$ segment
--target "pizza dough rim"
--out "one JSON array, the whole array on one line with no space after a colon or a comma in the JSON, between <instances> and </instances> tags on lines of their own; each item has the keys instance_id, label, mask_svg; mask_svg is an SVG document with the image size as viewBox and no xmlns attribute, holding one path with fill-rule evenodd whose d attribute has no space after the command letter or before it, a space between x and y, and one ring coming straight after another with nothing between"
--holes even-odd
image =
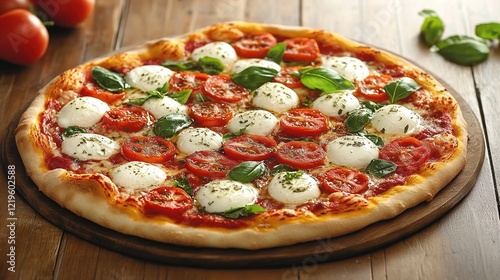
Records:
<instances>
[{"instance_id":1,"label":"pizza dough rim","mask_svg":"<svg viewBox=\"0 0 500 280\"><path fill-rule=\"evenodd\" d=\"M41 149L33 144L39 141L32 139L38 135L39 115L43 111L46 99L44 92L63 75L59 75L40 91L38 95L22 116L15 133L16 142L27 173L43 193L63 207L95 223L122 233L162 242L187 246L223 248L259 249L291 245L304 242L340 236L363 228L378 221L393 218L405 210L415 206L422 202L430 200L462 170L466 163L467 125L458 106L455 118L457 129L461 131L459 135L459 147L451 161L439 165L438 171L424 178L414 178L418 183L410 187L401 186L394 188L370 201L377 204L371 211L363 211L362 215L348 213L326 218L320 216L316 222L309 221L305 224L295 222L282 225L274 229L257 231L251 228L234 230L222 230L190 227L174 224L153 222L149 220L137 220L112 205L99 189L98 180L93 179L85 182L72 180L68 172L62 169L49 170L45 168ZM320 35L337 41L351 48L361 48L374 49L326 31L308 28L277 25L269 25L241 22L233 22L209 27L200 31L221 26L226 28L234 26L243 30L265 30L285 36L303 36L314 37ZM378 58L391 63L396 62L415 70L420 73L415 77L422 86L432 90L436 86L443 89L440 94L451 96L439 82L419 68L400 57L381 50L375 50ZM142 52L146 47L136 47L133 51ZM79 190L74 192L75 182ZM102 180L111 181L102 175ZM104 59L100 58L86 63Z\"/></svg>"}]
</instances>

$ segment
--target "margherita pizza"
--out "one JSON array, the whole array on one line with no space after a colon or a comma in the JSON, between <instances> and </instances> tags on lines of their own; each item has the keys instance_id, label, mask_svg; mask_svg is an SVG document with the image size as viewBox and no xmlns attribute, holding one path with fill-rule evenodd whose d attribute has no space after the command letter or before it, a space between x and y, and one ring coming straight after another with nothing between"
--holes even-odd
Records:
<instances>
[{"instance_id":1,"label":"margherita pizza","mask_svg":"<svg viewBox=\"0 0 500 280\"><path fill-rule=\"evenodd\" d=\"M43 193L63 207L100 225L122 233L171 244L200 247L259 249L283 246L344 235L381 220L391 218L424 201L429 201L461 171L465 164L467 137L466 125L457 102L442 85L427 73L398 56L357 43L323 30L239 22L216 25L179 37L149 42L138 48L91 61L66 71L43 88L22 117L16 132L16 142L28 174Z\"/></svg>"}]
</instances>

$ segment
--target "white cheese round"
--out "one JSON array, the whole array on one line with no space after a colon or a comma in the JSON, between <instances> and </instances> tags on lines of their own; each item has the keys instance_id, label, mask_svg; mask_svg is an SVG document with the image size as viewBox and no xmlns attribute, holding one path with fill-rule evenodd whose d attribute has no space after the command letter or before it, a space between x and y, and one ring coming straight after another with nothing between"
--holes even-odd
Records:
<instances>
[{"instance_id":1,"label":"white cheese round","mask_svg":"<svg viewBox=\"0 0 500 280\"><path fill-rule=\"evenodd\" d=\"M141 106L148 111L157 119L158 119L166 115L175 114L181 114L188 115L188 107L167 96L162 97L164 98L150 98Z\"/></svg>"},{"instance_id":2,"label":"white cheese round","mask_svg":"<svg viewBox=\"0 0 500 280\"><path fill-rule=\"evenodd\" d=\"M241 59L235 62L233 66L231 71L233 74L238 73L252 66L262 67L267 68L273 69L279 72L281 70L281 66L278 64L272 61L264 59L252 58L250 59Z\"/></svg>"},{"instance_id":3,"label":"white cheese round","mask_svg":"<svg viewBox=\"0 0 500 280\"><path fill-rule=\"evenodd\" d=\"M278 125L279 121L273 114L267 111L263 110L251 110L235 115L228 123L227 127L231 132L236 133L244 129L243 134L254 134L258 135L265 136L269 135L275 128Z\"/></svg>"},{"instance_id":4,"label":"white cheese round","mask_svg":"<svg viewBox=\"0 0 500 280\"><path fill-rule=\"evenodd\" d=\"M336 57L331 56L327 57L323 57L322 60L323 66L334 70L338 72L342 76L348 80L352 82L363 80L365 78L369 75L369 69L366 64L362 61L356 58L352 57Z\"/></svg>"},{"instance_id":5,"label":"white cheese round","mask_svg":"<svg viewBox=\"0 0 500 280\"><path fill-rule=\"evenodd\" d=\"M164 182L167 177L166 173L163 170L156 166L148 163L137 161L133 161L121 165L115 168L111 171L110 176L113 182L119 187L131 190L138 189L145 189L157 186Z\"/></svg>"},{"instance_id":6,"label":"white cheese round","mask_svg":"<svg viewBox=\"0 0 500 280\"><path fill-rule=\"evenodd\" d=\"M325 94L313 101L312 108L320 111L324 114L330 117L342 116L349 112L359 108L360 104L359 100L353 95L353 92L348 90L340 93L333 93Z\"/></svg>"},{"instance_id":7,"label":"white cheese round","mask_svg":"<svg viewBox=\"0 0 500 280\"><path fill-rule=\"evenodd\" d=\"M374 159L378 158L379 154L379 149L372 141L365 137L350 135L337 138L330 142L327 146L327 156L328 160L337 165L358 169L364 169Z\"/></svg>"},{"instance_id":8,"label":"white cheese round","mask_svg":"<svg viewBox=\"0 0 500 280\"><path fill-rule=\"evenodd\" d=\"M206 56L219 59L225 67L234 63L238 58L237 54L233 47L229 44L225 42L220 41L218 42L212 42L200 47L196 49L192 52L191 57L193 60L197 61L201 58Z\"/></svg>"},{"instance_id":9,"label":"white cheese round","mask_svg":"<svg viewBox=\"0 0 500 280\"><path fill-rule=\"evenodd\" d=\"M289 110L299 105L299 98L297 94L291 89L280 83L272 82L268 82L256 89L253 93L252 103L254 106L262 108L271 111L281 113Z\"/></svg>"},{"instance_id":10,"label":"white cheese round","mask_svg":"<svg viewBox=\"0 0 500 280\"><path fill-rule=\"evenodd\" d=\"M236 208L240 208L255 203L258 194L256 189L254 187L231 180L216 180L202 186L195 195L197 201L203 209L205 211L211 213L221 213Z\"/></svg>"},{"instance_id":11,"label":"white cheese round","mask_svg":"<svg viewBox=\"0 0 500 280\"><path fill-rule=\"evenodd\" d=\"M174 72L168 68L158 65L143 65L135 68L128 72L125 77L125 81L131 86L145 92L155 90L164 86L170 79Z\"/></svg>"},{"instance_id":12,"label":"white cheese round","mask_svg":"<svg viewBox=\"0 0 500 280\"><path fill-rule=\"evenodd\" d=\"M85 96L76 98L67 103L60 111L57 117L57 122L60 127L65 128L71 126L86 127L90 127L98 123L106 112L110 110L110 108L107 103L104 102L99 99Z\"/></svg>"},{"instance_id":13,"label":"white cheese round","mask_svg":"<svg viewBox=\"0 0 500 280\"><path fill-rule=\"evenodd\" d=\"M374 113L372 118L371 123L375 129L382 133L387 134L410 134L419 128L422 120L420 115L412 111L401 105L393 104L382 107Z\"/></svg>"},{"instance_id":14,"label":"white cheese round","mask_svg":"<svg viewBox=\"0 0 500 280\"><path fill-rule=\"evenodd\" d=\"M220 148L223 143L223 139L221 135L207 128L188 128L181 131L178 135L176 143L178 149L182 152L187 154L191 154L197 151L206 150L216 150Z\"/></svg>"},{"instance_id":15,"label":"white cheese round","mask_svg":"<svg viewBox=\"0 0 500 280\"><path fill-rule=\"evenodd\" d=\"M297 178L287 178L287 174L290 172L283 172L276 174L269 184L268 191L271 196L276 200L288 204L293 204L295 205L304 203L312 199L319 197L320 193L320 190L318 186L318 182L310 175L304 173Z\"/></svg>"},{"instance_id":16,"label":"white cheese round","mask_svg":"<svg viewBox=\"0 0 500 280\"><path fill-rule=\"evenodd\" d=\"M72 157L83 161L90 160L104 160L117 153L120 152L120 145L115 141L102 135L90 133L80 133L67 137L63 140L61 148L63 153L68 155Z\"/></svg>"}]
</instances>

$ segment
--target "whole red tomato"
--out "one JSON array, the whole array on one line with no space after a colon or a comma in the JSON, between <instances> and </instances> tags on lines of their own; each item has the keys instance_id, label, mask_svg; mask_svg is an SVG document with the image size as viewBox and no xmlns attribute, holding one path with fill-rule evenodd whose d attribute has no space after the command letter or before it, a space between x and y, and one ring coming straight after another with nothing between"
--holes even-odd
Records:
<instances>
[{"instance_id":1,"label":"whole red tomato","mask_svg":"<svg viewBox=\"0 0 500 280\"><path fill-rule=\"evenodd\" d=\"M47 14L51 20L53 20L56 25L64 27L74 27L83 22L92 12L94 8L95 4L95 0L31 0L39 8Z\"/></svg>"},{"instance_id":2,"label":"whole red tomato","mask_svg":"<svg viewBox=\"0 0 500 280\"><path fill-rule=\"evenodd\" d=\"M24 9L28 10L29 9L31 5L30 1L26 0L1 0L0 3L0 15L1 15L9 11L16 9Z\"/></svg>"},{"instance_id":3,"label":"whole red tomato","mask_svg":"<svg viewBox=\"0 0 500 280\"><path fill-rule=\"evenodd\" d=\"M0 59L8 61L15 64L26 65L33 63L43 56L48 46L49 37L47 29L39 19L28 11L23 9L16 9L0 15Z\"/></svg>"}]
</instances>

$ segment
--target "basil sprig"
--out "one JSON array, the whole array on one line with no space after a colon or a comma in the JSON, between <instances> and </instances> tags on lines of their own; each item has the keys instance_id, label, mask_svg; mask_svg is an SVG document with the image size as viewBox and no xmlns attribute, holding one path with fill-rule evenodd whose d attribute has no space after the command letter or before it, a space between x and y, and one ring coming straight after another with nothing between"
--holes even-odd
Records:
<instances>
[{"instance_id":1,"label":"basil sprig","mask_svg":"<svg viewBox=\"0 0 500 280\"><path fill-rule=\"evenodd\" d=\"M211 75L215 75L220 73L224 70L224 66L220 59L212 57L207 56L199 58L198 62L190 61L163 61L162 66L166 67L174 71L199 71Z\"/></svg>"},{"instance_id":2,"label":"basil sprig","mask_svg":"<svg viewBox=\"0 0 500 280\"><path fill-rule=\"evenodd\" d=\"M490 49L486 42L482 39L464 35L454 35L436 43L435 45L431 47L431 51L437 52L446 59L452 62L462 65L473 65L481 62L487 59L489 55Z\"/></svg>"},{"instance_id":3,"label":"basil sprig","mask_svg":"<svg viewBox=\"0 0 500 280\"><path fill-rule=\"evenodd\" d=\"M122 91L130 86L126 83L122 74L116 73L99 66L92 67L91 75L101 87L111 92L118 92Z\"/></svg>"},{"instance_id":4,"label":"basil sprig","mask_svg":"<svg viewBox=\"0 0 500 280\"><path fill-rule=\"evenodd\" d=\"M274 166L273 170L270 173L270 175L274 176L279 173L284 172L295 171L297 170L288 165L284 164L279 164L275 166Z\"/></svg>"},{"instance_id":5,"label":"basil sprig","mask_svg":"<svg viewBox=\"0 0 500 280\"><path fill-rule=\"evenodd\" d=\"M252 205L247 205L243 207L235 208L233 208L219 214L227 218L234 219L238 218L266 212L265 208L259 205L255 204L250 204Z\"/></svg>"},{"instance_id":6,"label":"basil sprig","mask_svg":"<svg viewBox=\"0 0 500 280\"><path fill-rule=\"evenodd\" d=\"M279 43L275 45L276 46L271 47L266 56L265 59L268 60L272 61L278 64L280 64L282 60L282 58L286 49L286 43L282 42Z\"/></svg>"},{"instance_id":7,"label":"basil sprig","mask_svg":"<svg viewBox=\"0 0 500 280\"><path fill-rule=\"evenodd\" d=\"M394 103L399 100L407 97L413 92L419 89L421 86L412 79L407 77L403 77L392 81L384 86L384 90L385 90L388 96L391 103Z\"/></svg>"},{"instance_id":8,"label":"basil sprig","mask_svg":"<svg viewBox=\"0 0 500 280\"><path fill-rule=\"evenodd\" d=\"M444 25L437 13L431 10L423 10L419 12L420 17L424 15L425 19L421 27L421 35L423 39L430 47L439 41L444 31Z\"/></svg>"},{"instance_id":9,"label":"basil sprig","mask_svg":"<svg viewBox=\"0 0 500 280\"><path fill-rule=\"evenodd\" d=\"M367 172L372 175L379 178L383 177L393 172L397 169L397 165L392 162L383 160L381 159L373 159L369 164L366 169Z\"/></svg>"},{"instance_id":10,"label":"basil sprig","mask_svg":"<svg viewBox=\"0 0 500 280\"><path fill-rule=\"evenodd\" d=\"M172 115L167 115L160 118L155 125L153 129L154 134L161 137L166 138L170 138L178 132L183 129L189 126L194 121L183 114L170 114Z\"/></svg>"},{"instance_id":11,"label":"basil sprig","mask_svg":"<svg viewBox=\"0 0 500 280\"><path fill-rule=\"evenodd\" d=\"M479 37L484 39L491 40L500 39L500 23L496 22L491 22L489 23L485 23L476 25L475 30L475 35Z\"/></svg>"},{"instance_id":12,"label":"basil sprig","mask_svg":"<svg viewBox=\"0 0 500 280\"><path fill-rule=\"evenodd\" d=\"M257 66L250 66L242 71L233 75L232 74L232 78L233 82L239 85L249 89L254 90L258 88L264 84L273 80L273 79L279 72L275 69Z\"/></svg>"},{"instance_id":13,"label":"basil sprig","mask_svg":"<svg viewBox=\"0 0 500 280\"><path fill-rule=\"evenodd\" d=\"M191 186L189 182L185 176L181 176L180 178L173 178L173 180L177 187L183 189L187 194L191 196L193 195L193 191Z\"/></svg>"},{"instance_id":14,"label":"basil sprig","mask_svg":"<svg viewBox=\"0 0 500 280\"><path fill-rule=\"evenodd\" d=\"M299 75L301 79L302 84L307 87L314 90L319 90L325 93L331 93L346 90L351 90L355 89L354 85L348 80L343 77L335 71L335 70L323 67L319 67L315 68L306 68L299 70Z\"/></svg>"},{"instance_id":15,"label":"basil sprig","mask_svg":"<svg viewBox=\"0 0 500 280\"><path fill-rule=\"evenodd\" d=\"M84 129L77 126L69 126L63 131L62 136L65 138L69 137L76 134L82 133L86 133L87 131Z\"/></svg>"},{"instance_id":16,"label":"basil sprig","mask_svg":"<svg viewBox=\"0 0 500 280\"><path fill-rule=\"evenodd\" d=\"M151 91L147 91L146 94L149 96L138 98L128 100L125 104L132 105L142 106L145 102L151 98L163 98L164 96L168 96L181 104L185 104L188 100L192 92L192 89L183 90L178 92L169 92L169 87L168 82L161 87Z\"/></svg>"},{"instance_id":17,"label":"basil sprig","mask_svg":"<svg viewBox=\"0 0 500 280\"><path fill-rule=\"evenodd\" d=\"M372 114L373 114L371 110L366 108L360 108L362 109L357 109L352 111L348 113L344 122L347 128L350 132L358 132L360 131L370 122L372 118Z\"/></svg>"},{"instance_id":18,"label":"basil sprig","mask_svg":"<svg viewBox=\"0 0 500 280\"><path fill-rule=\"evenodd\" d=\"M266 165L262 162L252 161L245 161L233 168L228 172L227 177L232 180L237 181L244 183L248 183L253 181L258 178L265 174L266 169Z\"/></svg>"}]
</instances>

